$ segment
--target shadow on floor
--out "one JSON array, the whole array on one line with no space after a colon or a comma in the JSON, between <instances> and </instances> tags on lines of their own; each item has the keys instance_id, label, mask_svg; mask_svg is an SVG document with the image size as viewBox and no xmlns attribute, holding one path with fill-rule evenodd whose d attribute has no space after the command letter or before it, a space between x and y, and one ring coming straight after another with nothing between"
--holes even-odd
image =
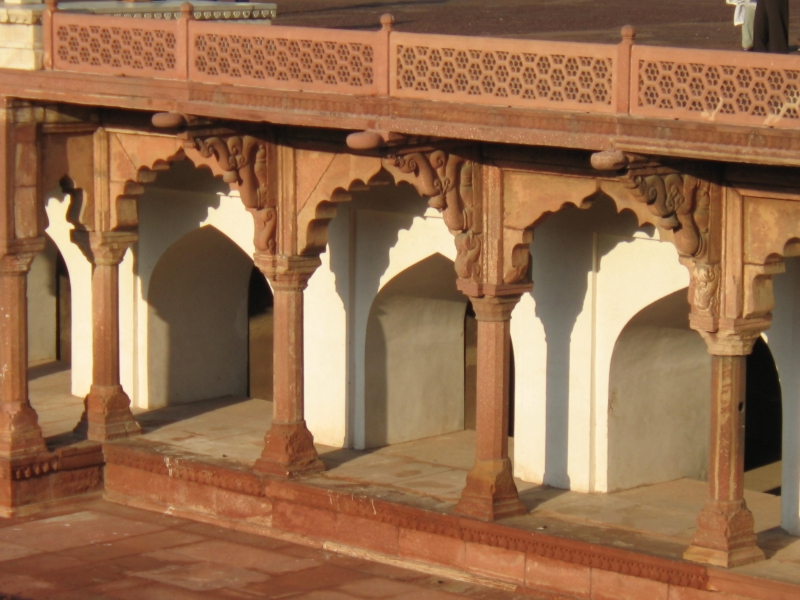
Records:
<instances>
[{"instance_id":1,"label":"shadow on floor","mask_svg":"<svg viewBox=\"0 0 800 600\"><path fill-rule=\"evenodd\" d=\"M134 410L136 419L141 426L144 433L150 433L168 425L194 418L213 411L230 407L251 400L247 397L237 396L227 396L225 397L196 401L153 409L142 409Z\"/></svg>"},{"instance_id":2,"label":"shadow on floor","mask_svg":"<svg viewBox=\"0 0 800 600\"><path fill-rule=\"evenodd\" d=\"M29 381L35 380L43 377L61 372L67 371L71 369L70 363L61 361L54 361L29 367L28 372L28 377Z\"/></svg>"}]
</instances>

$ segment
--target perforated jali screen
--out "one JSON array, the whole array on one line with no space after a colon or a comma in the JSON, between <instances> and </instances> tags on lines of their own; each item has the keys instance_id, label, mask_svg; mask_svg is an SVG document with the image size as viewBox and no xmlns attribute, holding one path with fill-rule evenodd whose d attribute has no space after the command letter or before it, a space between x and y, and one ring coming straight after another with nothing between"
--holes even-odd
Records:
<instances>
[{"instance_id":1,"label":"perforated jali screen","mask_svg":"<svg viewBox=\"0 0 800 600\"><path fill-rule=\"evenodd\" d=\"M392 33L390 50L391 94L395 96L526 107L541 107L599 112L613 112L615 104L614 59L617 51L616 46L479 38Z\"/></svg>"},{"instance_id":2,"label":"perforated jali screen","mask_svg":"<svg viewBox=\"0 0 800 600\"><path fill-rule=\"evenodd\" d=\"M631 114L751 125L770 125L782 127L800 127L800 63L793 57L762 54L687 50L683 49L634 47L632 56L634 73L631 106Z\"/></svg>"},{"instance_id":3,"label":"perforated jali screen","mask_svg":"<svg viewBox=\"0 0 800 600\"><path fill-rule=\"evenodd\" d=\"M213 23L195 22L190 27L190 77L196 81L265 86L277 89L338 92L356 94L373 94L377 91L376 78L385 74L385 58L376 51L377 33L303 28L257 27L246 24L235 25L229 24L223 29Z\"/></svg>"},{"instance_id":4,"label":"perforated jali screen","mask_svg":"<svg viewBox=\"0 0 800 600\"><path fill-rule=\"evenodd\" d=\"M54 67L58 69L122 75L162 78L174 78L178 76L178 62L182 49L177 47L177 21L120 18L57 12L54 16L53 57Z\"/></svg>"}]
</instances>

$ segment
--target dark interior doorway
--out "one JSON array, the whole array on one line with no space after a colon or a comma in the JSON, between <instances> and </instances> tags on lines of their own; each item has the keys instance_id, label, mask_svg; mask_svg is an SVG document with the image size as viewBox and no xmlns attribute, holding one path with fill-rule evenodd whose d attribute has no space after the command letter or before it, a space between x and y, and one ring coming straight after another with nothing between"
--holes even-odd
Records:
<instances>
[{"instance_id":1,"label":"dark interior doorway","mask_svg":"<svg viewBox=\"0 0 800 600\"><path fill-rule=\"evenodd\" d=\"M759 337L747 359L746 398L745 411L745 488L752 489L776 495L781 495L782 425L782 395L777 369L771 352L766 342Z\"/></svg>"},{"instance_id":2,"label":"dark interior doorway","mask_svg":"<svg viewBox=\"0 0 800 600\"><path fill-rule=\"evenodd\" d=\"M56 315L57 323L57 343L56 354L57 360L61 361L67 364L71 364L72 345L71 344L72 321L71 316L71 285L68 270L62 255L58 251L56 263L56 281L57 311Z\"/></svg>"},{"instance_id":3,"label":"dark interior doorway","mask_svg":"<svg viewBox=\"0 0 800 600\"><path fill-rule=\"evenodd\" d=\"M248 292L248 394L250 398L272 399L273 367L273 296L264 275L254 266L250 278Z\"/></svg>"}]
</instances>

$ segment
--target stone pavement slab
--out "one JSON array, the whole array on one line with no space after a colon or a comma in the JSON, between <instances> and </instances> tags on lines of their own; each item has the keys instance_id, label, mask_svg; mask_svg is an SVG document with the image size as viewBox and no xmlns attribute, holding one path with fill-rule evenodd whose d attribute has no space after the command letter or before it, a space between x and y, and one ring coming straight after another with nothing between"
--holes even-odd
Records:
<instances>
[{"instance_id":1,"label":"stone pavement slab","mask_svg":"<svg viewBox=\"0 0 800 600\"><path fill-rule=\"evenodd\" d=\"M453 600L464 597L479 600L511 600L531 597L372 562L278 539L254 535L108 503L101 500L89 500L50 510L39 515L0 521L0 600L135 600L258 599L351 600L364 599Z\"/></svg>"}]
</instances>

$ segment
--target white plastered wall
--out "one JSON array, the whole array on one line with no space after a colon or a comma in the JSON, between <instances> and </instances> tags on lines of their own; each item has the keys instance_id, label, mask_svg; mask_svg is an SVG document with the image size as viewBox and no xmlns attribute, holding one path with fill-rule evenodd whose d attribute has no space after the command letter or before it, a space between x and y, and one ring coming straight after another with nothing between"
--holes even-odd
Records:
<instances>
[{"instance_id":1,"label":"white plastered wall","mask_svg":"<svg viewBox=\"0 0 800 600\"><path fill-rule=\"evenodd\" d=\"M139 200L140 221L139 238L133 252L129 252L120 268L120 318L122 383L136 405L142 408L149 408L149 381L147 367L150 354L148 332L149 307L147 301L150 282L156 265L168 249L186 235L202 227L212 226L232 240L249 257L254 253L252 217L244 210L238 195L225 195L212 191L216 185L206 173L182 165L175 176L179 185L183 179L202 177L207 183L205 191L197 185L187 183L186 187L197 191L182 191L173 187L160 189L158 179Z\"/></svg>"},{"instance_id":2,"label":"white plastered wall","mask_svg":"<svg viewBox=\"0 0 800 600\"><path fill-rule=\"evenodd\" d=\"M608 407L608 456L607 491L621 490L683 478L707 480L708 466L711 377L711 357L701 336L690 328L687 317L690 310L685 287L649 305L633 317L622 331L615 345L611 362Z\"/></svg>"},{"instance_id":3,"label":"white plastered wall","mask_svg":"<svg viewBox=\"0 0 800 600\"><path fill-rule=\"evenodd\" d=\"M365 352L368 317L375 297L392 278L409 267L437 253L454 261L456 255L453 239L438 212L427 208L425 202L408 186L377 186L369 191L356 193L353 202L339 205L337 217L329 224L329 247L321 257L322 263L313 276L305 293L305 411L307 423L317 442L340 447L365 448Z\"/></svg>"},{"instance_id":4,"label":"white plastered wall","mask_svg":"<svg viewBox=\"0 0 800 600\"><path fill-rule=\"evenodd\" d=\"M64 260L70 277L72 316L72 330L71 334L72 356L71 391L73 395L82 396L88 394L92 379L92 322L91 299L91 265L79 248L69 239L72 225L68 223L66 216L70 201L61 194L52 193L47 196L45 208L49 222L47 233L60 252Z\"/></svg>"},{"instance_id":5,"label":"white plastered wall","mask_svg":"<svg viewBox=\"0 0 800 600\"><path fill-rule=\"evenodd\" d=\"M453 261L437 253L404 270L383 287L373 302L367 327L365 373L365 446L373 448L464 430L464 355L464 335L467 300L457 289Z\"/></svg>"},{"instance_id":6,"label":"white plastered wall","mask_svg":"<svg viewBox=\"0 0 800 600\"><path fill-rule=\"evenodd\" d=\"M783 408L782 488L781 492L782 512L782 527L794 535L800 535L800 358L800 284L800 259L795 258L786 260L786 273L776 276L774 286L776 306L773 312L772 326L765 335L777 367L780 379Z\"/></svg>"},{"instance_id":7,"label":"white plastered wall","mask_svg":"<svg viewBox=\"0 0 800 600\"><path fill-rule=\"evenodd\" d=\"M555 215L537 229L532 247L534 291L524 296L513 314L511 325L516 365L515 434L514 457L516 475L524 480L584 492L608 492L608 427L609 373L615 341L629 320L648 304L688 285L688 272L680 265L673 245L659 241L651 229L638 229L630 214L617 215L608 199L585 211L569 208Z\"/></svg>"}]
</instances>

